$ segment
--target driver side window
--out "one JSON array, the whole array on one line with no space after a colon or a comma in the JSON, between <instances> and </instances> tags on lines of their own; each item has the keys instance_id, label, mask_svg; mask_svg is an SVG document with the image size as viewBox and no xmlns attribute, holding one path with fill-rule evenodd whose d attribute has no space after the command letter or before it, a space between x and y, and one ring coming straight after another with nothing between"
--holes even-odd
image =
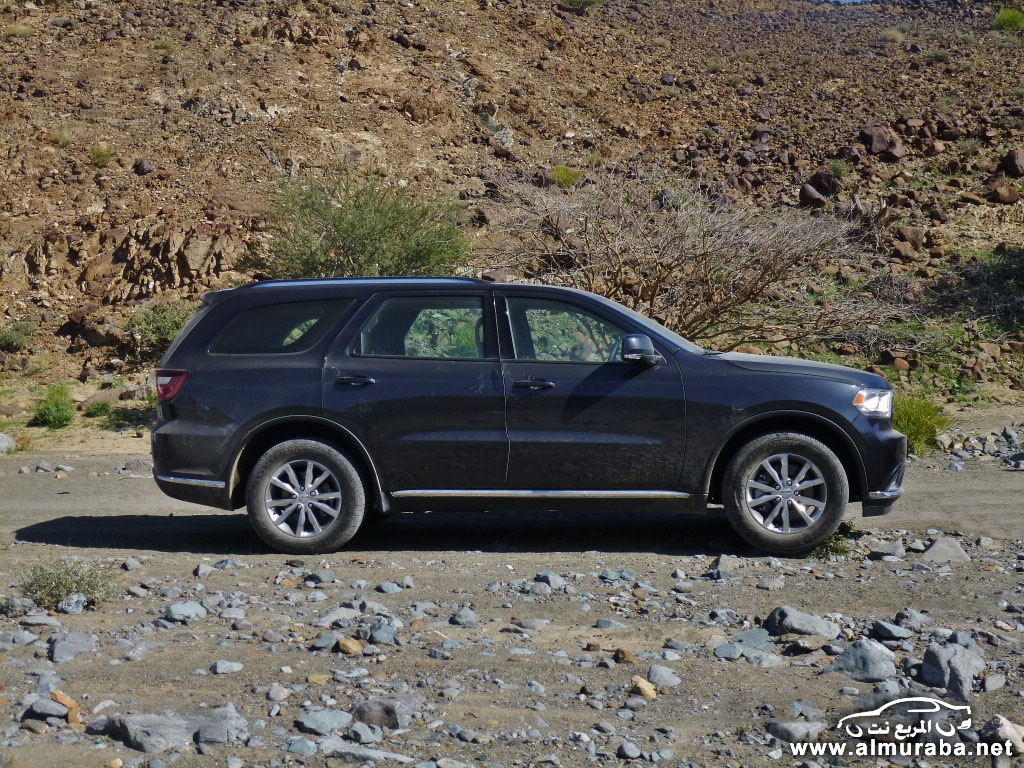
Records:
<instances>
[{"instance_id":1,"label":"driver side window","mask_svg":"<svg viewBox=\"0 0 1024 768\"><path fill-rule=\"evenodd\" d=\"M602 363L620 360L622 338L628 334L625 330L579 306L556 300L508 297L506 301L512 331L515 360L526 360L583 363Z\"/></svg>"}]
</instances>

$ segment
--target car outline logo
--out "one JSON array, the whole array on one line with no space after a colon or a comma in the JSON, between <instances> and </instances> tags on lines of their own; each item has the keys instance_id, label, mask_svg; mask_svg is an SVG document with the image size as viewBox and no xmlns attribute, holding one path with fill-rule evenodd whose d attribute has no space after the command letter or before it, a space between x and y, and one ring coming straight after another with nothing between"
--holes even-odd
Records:
<instances>
[{"instance_id":1,"label":"car outline logo","mask_svg":"<svg viewBox=\"0 0 1024 768\"><path fill-rule=\"evenodd\" d=\"M906 714L922 713L929 714L945 710L949 712L962 712L966 714L966 719L962 720L958 726L950 727L940 720L934 723L934 730L942 736L952 736L956 730L970 728L972 724L972 711L970 705L955 705L930 697L909 697L893 700L873 710L849 714L838 721L835 728L839 729L845 725L845 732L854 739L864 735L865 730L855 721L862 718L872 718L883 717L885 712L903 704L915 704L917 708L907 708ZM922 719L915 730L897 723L896 730L896 738L903 739L916 734L929 732L933 725L931 721ZM867 726L868 736L888 735L890 731L888 719L883 726Z\"/></svg>"}]
</instances>

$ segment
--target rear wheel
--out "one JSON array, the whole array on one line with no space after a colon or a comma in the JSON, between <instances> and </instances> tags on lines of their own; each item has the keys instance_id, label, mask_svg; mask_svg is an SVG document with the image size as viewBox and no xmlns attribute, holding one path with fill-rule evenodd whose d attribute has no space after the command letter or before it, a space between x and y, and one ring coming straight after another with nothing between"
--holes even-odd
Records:
<instances>
[{"instance_id":1,"label":"rear wheel","mask_svg":"<svg viewBox=\"0 0 1024 768\"><path fill-rule=\"evenodd\" d=\"M260 458L250 474L246 496L250 522L259 537L275 551L302 554L326 553L337 550L349 541L359 529L365 515L365 491L359 474L352 462L333 446L314 440L289 440L273 447Z\"/></svg>"},{"instance_id":2,"label":"rear wheel","mask_svg":"<svg viewBox=\"0 0 1024 768\"><path fill-rule=\"evenodd\" d=\"M756 438L742 447L729 463L723 478L722 496L728 518L737 533L754 546L769 553L786 555L804 552L825 541L836 529L844 517L849 495L848 481L841 461L829 447L814 438L798 433L773 433Z\"/></svg>"}]
</instances>

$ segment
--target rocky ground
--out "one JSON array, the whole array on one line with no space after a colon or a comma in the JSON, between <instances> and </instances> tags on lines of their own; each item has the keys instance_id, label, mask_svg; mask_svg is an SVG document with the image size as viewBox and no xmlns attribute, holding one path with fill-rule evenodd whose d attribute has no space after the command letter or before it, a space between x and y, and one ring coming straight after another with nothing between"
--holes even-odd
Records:
<instances>
[{"instance_id":1,"label":"rocky ground","mask_svg":"<svg viewBox=\"0 0 1024 768\"><path fill-rule=\"evenodd\" d=\"M790 756L786 739L839 739L835 724L844 714L873 708L896 696L931 695L973 707L972 729L960 732L965 741L1021 738L998 717L1024 722L1024 531L1019 502L1023 474L996 460L965 460L963 473L946 471L947 456L912 463L906 497L891 517L863 520L853 509L847 555L782 561L744 550L719 516L679 518L665 514L573 516L443 513L399 516L362 533L350 548L331 556L297 558L266 553L241 517L166 500L152 485L143 445L126 433L67 452L54 444L0 459L0 595L0 763L7 768L63 765L118 766L436 765L659 764L670 766L816 765ZM61 612L43 612L23 599L17 586L30 566L51 557L74 557L107 567L116 585L116 597L82 613L72 598ZM961 431L981 436L1010 420L998 413Z\"/></svg>"}]
</instances>

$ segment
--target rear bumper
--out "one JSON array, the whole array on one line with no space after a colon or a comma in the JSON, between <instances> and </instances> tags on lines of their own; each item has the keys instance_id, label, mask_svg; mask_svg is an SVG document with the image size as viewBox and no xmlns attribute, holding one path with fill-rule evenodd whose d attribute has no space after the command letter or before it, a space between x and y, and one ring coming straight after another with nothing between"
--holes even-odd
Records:
<instances>
[{"instance_id":1,"label":"rear bumper","mask_svg":"<svg viewBox=\"0 0 1024 768\"><path fill-rule=\"evenodd\" d=\"M163 493L172 498L192 503L224 509L232 509L225 481L202 478L196 478L177 475L167 475L154 473L154 480Z\"/></svg>"}]
</instances>

